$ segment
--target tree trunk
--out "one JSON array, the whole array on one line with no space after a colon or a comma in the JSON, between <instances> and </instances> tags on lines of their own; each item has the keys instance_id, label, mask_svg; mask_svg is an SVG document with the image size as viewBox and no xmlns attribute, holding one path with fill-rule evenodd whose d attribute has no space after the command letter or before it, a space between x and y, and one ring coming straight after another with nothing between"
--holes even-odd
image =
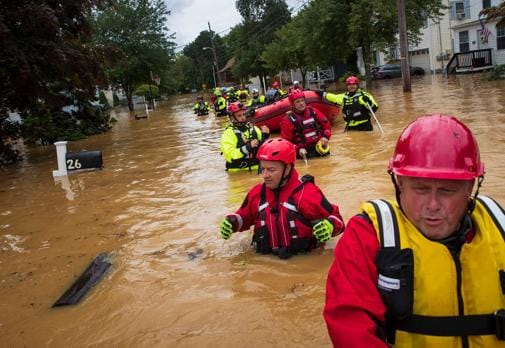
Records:
<instances>
[{"instance_id":1,"label":"tree trunk","mask_svg":"<svg viewBox=\"0 0 505 348\"><path fill-rule=\"evenodd\" d=\"M302 88L305 89L306 87L306 69L305 69L301 67L299 68L302 78Z\"/></svg>"},{"instance_id":2,"label":"tree trunk","mask_svg":"<svg viewBox=\"0 0 505 348\"><path fill-rule=\"evenodd\" d=\"M129 81L123 81L122 84L124 90L127 98L128 107L130 112L133 111L134 111L133 94L132 88L128 82Z\"/></svg>"},{"instance_id":3,"label":"tree trunk","mask_svg":"<svg viewBox=\"0 0 505 348\"><path fill-rule=\"evenodd\" d=\"M371 66L371 49L369 44L365 42L362 46L362 51L363 59L365 66L365 77L367 89L370 89L372 85Z\"/></svg>"}]
</instances>

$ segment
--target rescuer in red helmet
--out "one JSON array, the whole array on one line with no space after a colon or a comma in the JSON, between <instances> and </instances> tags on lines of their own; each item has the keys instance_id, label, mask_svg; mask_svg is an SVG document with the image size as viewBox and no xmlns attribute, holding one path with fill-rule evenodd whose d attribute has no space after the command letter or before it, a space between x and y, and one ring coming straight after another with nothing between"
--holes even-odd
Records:
<instances>
[{"instance_id":1,"label":"rescuer in red helmet","mask_svg":"<svg viewBox=\"0 0 505 348\"><path fill-rule=\"evenodd\" d=\"M269 104L273 103L287 96L287 92L285 90L281 89L280 83L278 81L274 81L271 86L272 88L267 90L265 97L266 99L266 103Z\"/></svg>"},{"instance_id":2,"label":"rescuer in red helmet","mask_svg":"<svg viewBox=\"0 0 505 348\"><path fill-rule=\"evenodd\" d=\"M378 110L378 105L372 95L359 87L360 80L355 76L349 76L345 81L347 90L345 93L335 94L329 92L317 91L318 94L324 99L332 103L342 106L342 112L344 120L346 123L345 130L373 131L373 126L371 120L371 113L370 108L374 112Z\"/></svg>"},{"instance_id":3,"label":"rescuer in red helmet","mask_svg":"<svg viewBox=\"0 0 505 348\"><path fill-rule=\"evenodd\" d=\"M484 176L484 165L481 161L477 142L469 128L452 116L436 114L420 117L409 125L400 136L389 164L389 170L396 192L396 200L372 200L362 204L359 214L351 219L335 250L335 258L328 275L324 315L333 344L338 347L505 347L505 215L503 209L491 198L477 194Z\"/></svg>"},{"instance_id":4,"label":"rescuer in red helmet","mask_svg":"<svg viewBox=\"0 0 505 348\"><path fill-rule=\"evenodd\" d=\"M296 149L292 143L282 138L268 139L260 148L257 157L261 163L263 183L255 186L250 190L240 208L233 214L228 214L220 225L220 234L223 239L229 239L234 232L248 230L254 225L253 243L257 252L265 254L272 253L284 259L301 252L307 252L319 244L325 242L343 230L344 226L338 207L327 200L321 191L314 183L314 178L309 175L299 178L294 166L296 161Z\"/></svg>"},{"instance_id":5,"label":"rescuer in red helmet","mask_svg":"<svg viewBox=\"0 0 505 348\"><path fill-rule=\"evenodd\" d=\"M331 124L327 117L317 109L311 106L307 106L305 102L305 96L303 91L296 89L291 92L288 97L293 110L288 112L281 122L281 137L293 142L296 146L297 154L300 158L319 156L324 156L329 154L329 140L331 136Z\"/></svg>"},{"instance_id":6,"label":"rescuer in red helmet","mask_svg":"<svg viewBox=\"0 0 505 348\"><path fill-rule=\"evenodd\" d=\"M225 167L228 172L233 172L243 170L258 171L258 162L256 154L260 145L268 138L270 131L268 127L264 125L260 128L247 121L246 116L246 107L240 102L234 102L228 105L228 112L230 123L225 129L221 138L220 147L222 153L226 161Z\"/></svg>"}]
</instances>

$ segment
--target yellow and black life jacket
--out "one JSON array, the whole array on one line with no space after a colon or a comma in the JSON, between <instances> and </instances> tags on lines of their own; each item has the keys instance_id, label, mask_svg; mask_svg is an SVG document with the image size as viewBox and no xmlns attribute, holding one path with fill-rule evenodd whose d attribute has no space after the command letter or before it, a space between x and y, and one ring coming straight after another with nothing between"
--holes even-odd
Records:
<instances>
[{"instance_id":1,"label":"yellow and black life jacket","mask_svg":"<svg viewBox=\"0 0 505 348\"><path fill-rule=\"evenodd\" d=\"M427 239L405 216L395 201L376 200L363 203L360 210L368 216L374 225L381 246L376 259L378 274L378 289L386 306L386 332L389 343L394 343L395 347L505 347L505 212L491 197L479 196L474 210L468 219L475 232L473 239L463 244L457 253L451 252L447 246L439 242Z\"/></svg>"}]
</instances>

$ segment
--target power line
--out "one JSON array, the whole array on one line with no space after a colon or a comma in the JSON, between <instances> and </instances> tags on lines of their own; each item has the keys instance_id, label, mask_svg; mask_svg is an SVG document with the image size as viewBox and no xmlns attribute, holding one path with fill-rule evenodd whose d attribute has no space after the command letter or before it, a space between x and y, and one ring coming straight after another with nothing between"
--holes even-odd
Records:
<instances>
[{"instance_id":1,"label":"power line","mask_svg":"<svg viewBox=\"0 0 505 348\"><path fill-rule=\"evenodd\" d=\"M300 6L291 9L290 12L293 16L296 16L301 9L311 1L309 0L300 0L301 4ZM175 51L181 50L192 43L194 40L192 42L180 45L175 47ZM220 34L231 30L236 26L232 26L215 33L216 34ZM261 29L254 33L258 36L258 32L263 31L261 30L265 31L267 29ZM246 46L242 46L240 47L244 47Z\"/></svg>"}]
</instances>

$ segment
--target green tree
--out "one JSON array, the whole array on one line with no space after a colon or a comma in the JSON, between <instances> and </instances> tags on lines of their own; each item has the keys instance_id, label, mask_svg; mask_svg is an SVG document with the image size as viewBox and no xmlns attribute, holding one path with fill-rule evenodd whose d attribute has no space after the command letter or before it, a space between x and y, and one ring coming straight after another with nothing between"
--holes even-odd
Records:
<instances>
[{"instance_id":1,"label":"green tree","mask_svg":"<svg viewBox=\"0 0 505 348\"><path fill-rule=\"evenodd\" d=\"M195 40L185 47L183 51L184 55L192 59L196 82L195 88L199 88L204 83L209 86L213 86L214 81L213 72L214 70L217 76L216 67L214 66L214 57L212 49L211 37L213 38L218 66L221 68L225 65L228 55L226 47L222 38L213 32L206 31L202 31Z\"/></svg>"},{"instance_id":2,"label":"green tree","mask_svg":"<svg viewBox=\"0 0 505 348\"><path fill-rule=\"evenodd\" d=\"M291 16L287 5L284 0L236 0L236 6L243 19L242 23L233 28L229 35L227 41L235 58L235 64L232 69L233 75L239 78L246 79L250 76L263 76L267 75L269 71L263 66L261 55L265 48L275 37L275 31L290 20Z\"/></svg>"},{"instance_id":3,"label":"green tree","mask_svg":"<svg viewBox=\"0 0 505 348\"><path fill-rule=\"evenodd\" d=\"M168 71L163 73L161 81L160 90L171 93L178 92L183 92L192 88L196 88L198 81L198 73L191 58L187 57L183 53L179 53Z\"/></svg>"},{"instance_id":4,"label":"green tree","mask_svg":"<svg viewBox=\"0 0 505 348\"><path fill-rule=\"evenodd\" d=\"M279 29L276 33L276 39L267 46L261 55L265 67L270 71L280 71L290 69L294 70L299 69L302 76L302 85L305 85L306 75L309 65L307 50L308 43L305 23L306 17L304 13L301 13L290 22Z\"/></svg>"},{"instance_id":5,"label":"green tree","mask_svg":"<svg viewBox=\"0 0 505 348\"><path fill-rule=\"evenodd\" d=\"M489 22L489 21L497 19L498 20L497 25L497 26L501 26L505 25L505 1L502 1L501 3L496 6L494 6L484 9L480 12L480 14L486 16L486 21Z\"/></svg>"},{"instance_id":6,"label":"green tree","mask_svg":"<svg viewBox=\"0 0 505 348\"><path fill-rule=\"evenodd\" d=\"M337 61L343 61L348 62L355 59L356 49L361 47L367 73L367 79L370 80L370 68L373 50L387 51L389 47L397 42L398 24L397 2L389 0L377 0L372 2L368 0L314 0L301 10L294 19L297 23L296 28L291 28L291 32L303 33L303 35L292 35L290 40L284 40L282 44L290 47L281 48L287 51L300 50L302 46L305 53L305 64L310 67L330 65ZM426 18L438 18L445 7L440 0L406 0L406 17L409 43L417 43L420 37L420 30L423 26ZM279 32L280 39L288 34L284 31ZM268 62L268 58L264 53L263 58ZM271 65L271 61L266 64Z\"/></svg>"},{"instance_id":7,"label":"green tree","mask_svg":"<svg viewBox=\"0 0 505 348\"><path fill-rule=\"evenodd\" d=\"M107 99L103 90L100 90L99 95L99 103L103 105L104 105L105 108L110 108L110 105L108 100Z\"/></svg>"},{"instance_id":8,"label":"green tree","mask_svg":"<svg viewBox=\"0 0 505 348\"><path fill-rule=\"evenodd\" d=\"M97 12L95 20L96 29L95 41L107 49L110 67L107 72L111 83L123 88L127 97L129 109L133 111L133 93L139 85L150 82L150 74L160 75L164 71L168 69L173 57L173 52L175 45L165 26L169 13L163 0L116 0L113 7Z\"/></svg>"},{"instance_id":9,"label":"green tree","mask_svg":"<svg viewBox=\"0 0 505 348\"><path fill-rule=\"evenodd\" d=\"M8 117L9 111L21 114L23 135L26 142L34 141L42 143L48 143L66 136L69 132L81 136L97 131L102 131L108 128L108 115L101 113L97 115L94 109L90 107L88 101L95 98L95 86L103 83L100 52L91 42L92 28L89 21L90 13L98 8L103 1L97 0L69 1L28 0L20 1L0 0L0 107L0 166L14 161L20 157L13 146L21 133L19 124L13 124ZM74 112L63 112L62 107L71 104L75 106Z\"/></svg>"}]
</instances>

